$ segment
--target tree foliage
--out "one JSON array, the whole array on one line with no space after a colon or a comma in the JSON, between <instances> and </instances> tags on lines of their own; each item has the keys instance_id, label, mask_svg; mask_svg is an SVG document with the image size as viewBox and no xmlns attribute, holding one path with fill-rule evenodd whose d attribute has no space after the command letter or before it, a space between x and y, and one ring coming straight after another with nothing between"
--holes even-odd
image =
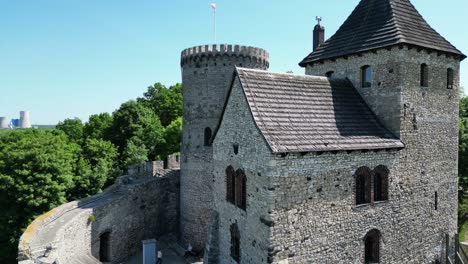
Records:
<instances>
[{"instance_id":1,"label":"tree foliage","mask_svg":"<svg viewBox=\"0 0 468 264\"><path fill-rule=\"evenodd\" d=\"M121 155L121 160L125 160L127 158L123 154L131 140L134 139L132 147L138 146L142 150L143 148L147 150L147 158L151 160L157 158L157 152L156 145L163 143L163 128L157 115L149 108L142 103L139 103L132 100L121 105L121 107L113 113L113 124L111 130L112 133L111 140L118 148ZM135 138L139 139L137 143Z\"/></svg>"},{"instance_id":2,"label":"tree foliage","mask_svg":"<svg viewBox=\"0 0 468 264\"><path fill-rule=\"evenodd\" d=\"M2 211L0 215L0 256L4 256L4 260L0 257L3 263L13 263L16 252L16 245L23 229L36 216L66 202L67 192L73 185L73 173L75 161L79 149L76 144L70 144L64 133L58 130L18 130L0 135L0 207Z\"/></svg>"},{"instance_id":3,"label":"tree foliage","mask_svg":"<svg viewBox=\"0 0 468 264\"><path fill-rule=\"evenodd\" d=\"M72 119L66 119L63 121L58 123L57 127L55 128L62 131L66 134L70 141L74 142L81 145L82 144L83 136L83 129L84 127L82 121L78 118L74 118Z\"/></svg>"},{"instance_id":4,"label":"tree foliage","mask_svg":"<svg viewBox=\"0 0 468 264\"><path fill-rule=\"evenodd\" d=\"M124 103L111 115L107 113L92 115L85 124L78 118L66 119L58 124L55 130L28 130L0 131L0 210L0 263L16 263L17 244L24 228L37 216L67 201L78 199L99 193L107 186L113 183L118 175L130 165L156 159L163 159L168 155L179 151L182 132L182 97L180 84L167 88L157 82L154 86L150 86L142 98Z\"/></svg>"},{"instance_id":5,"label":"tree foliage","mask_svg":"<svg viewBox=\"0 0 468 264\"><path fill-rule=\"evenodd\" d=\"M154 112L161 120L161 124L165 127L178 118L182 116L182 85L178 84L171 86L168 88L160 83L157 83L152 86L149 86L147 92L145 92L143 98L138 98L138 102L140 102L151 108Z\"/></svg>"},{"instance_id":6,"label":"tree foliage","mask_svg":"<svg viewBox=\"0 0 468 264\"><path fill-rule=\"evenodd\" d=\"M100 113L102 114L97 114L89 116L89 120L84 126L83 133L85 138L108 140L110 137L110 130L112 126L113 120L112 116L108 113Z\"/></svg>"}]
</instances>

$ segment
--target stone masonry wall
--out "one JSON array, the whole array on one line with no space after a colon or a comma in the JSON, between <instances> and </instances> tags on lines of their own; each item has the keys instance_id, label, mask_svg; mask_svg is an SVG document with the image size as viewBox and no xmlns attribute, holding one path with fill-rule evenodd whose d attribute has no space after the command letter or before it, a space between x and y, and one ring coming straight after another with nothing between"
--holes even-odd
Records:
<instances>
[{"instance_id":1,"label":"stone masonry wall","mask_svg":"<svg viewBox=\"0 0 468 264\"><path fill-rule=\"evenodd\" d=\"M141 250L141 240L157 238L165 234L178 232L179 206L179 166L175 156L171 157L168 169L164 170L162 162L150 162L129 168L131 174L117 178L116 184L107 191L79 202L72 202L53 210L53 212L48 218L37 224L34 232L27 239L24 234L21 239L20 255L27 259L36 261L40 260L44 263L52 263L56 261L63 263L71 263L79 257L93 256L98 260L100 256L100 236L105 232L110 232L109 247L109 257L111 263L119 263ZM24 254L28 252L28 247L34 246L37 250L42 247L44 249L50 245L54 247L47 260L41 257L42 253L34 255ZM93 220L89 220L92 215Z\"/></svg>"},{"instance_id":2,"label":"stone masonry wall","mask_svg":"<svg viewBox=\"0 0 468 264\"><path fill-rule=\"evenodd\" d=\"M224 116L223 121L214 142L214 192L215 210L219 213L218 226L218 245L210 245L210 250L214 246L219 247L214 251L219 252L218 261L213 263L236 263L230 256L231 241L230 228L232 224L237 223L240 233L241 257L241 263L266 263L270 237L270 228L264 223L268 223L268 212L270 197L268 173L270 150L255 126L246 99L240 86L240 82L236 79ZM230 164L236 170L240 168L244 170L247 178L247 206L245 211L226 201L226 177L225 170ZM238 154L234 153L233 144L238 144Z\"/></svg>"},{"instance_id":3,"label":"stone masonry wall","mask_svg":"<svg viewBox=\"0 0 468 264\"><path fill-rule=\"evenodd\" d=\"M385 150L368 152L306 153L273 156L255 127L238 83L234 87L223 121L214 143L215 208L219 214L219 263L236 263L230 256L230 224L238 222L241 238L241 262L253 263L364 263L364 235L374 228L381 232L380 249L381 263L433 263L436 259L444 261L445 251L445 234L455 235L457 228L457 194L458 96L459 62L442 54L428 53L423 50L396 47L390 50L385 49L317 64L306 69L307 73L322 75L331 70L335 71L335 77L350 79L382 123L400 138L405 145L404 150ZM355 171L363 165L372 169L382 164L389 168L389 201L355 207ZM247 176L247 211L242 210L226 202L226 191L225 170L228 165L245 169ZM369 64L373 69L373 82L370 88L360 88L360 67ZM419 87L419 69L421 62L429 65L429 88ZM455 73L455 86L453 90L446 90L446 68L452 68ZM239 142L239 154L235 155L232 150L232 144Z\"/></svg>"},{"instance_id":4,"label":"stone masonry wall","mask_svg":"<svg viewBox=\"0 0 468 264\"><path fill-rule=\"evenodd\" d=\"M208 227L212 206L212 184L213 180L212 171L212 147L204 145L204 132L207 127L214 133L222 113L225 102L233 77L235 66L263 69L267 69L269 65L268 54L265 50L252 47L227 45L213 46L206 45L183 50L181 59L183 88L183 134L181 152L181 214L180 225L183 244L191 243L196 250L203 249L208 235Z\"/></svg>"}]
</instances>

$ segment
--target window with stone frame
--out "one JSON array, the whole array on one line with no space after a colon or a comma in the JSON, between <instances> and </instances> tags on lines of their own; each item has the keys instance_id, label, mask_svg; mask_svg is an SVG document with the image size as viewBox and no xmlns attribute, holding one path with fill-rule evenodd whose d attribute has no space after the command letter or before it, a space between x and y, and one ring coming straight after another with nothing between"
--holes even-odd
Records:
<instances>
[{"instance_id":1,"label":"window with stone frame","mask_svg":"<svg viewBox=\"0 0 468 264\"><path fill-rule=\"evenodd\" d=\"M454 73L453 69L449 68L447 70L447 89L453 89L454 81Z\"/></svg>"},{"instance_id":2,"label":"window with stone frame","mask_svg":"<svg viewBox=\"0 0 468 264\"><path fill-rule=\"evenodd\" d=\"M211 128L207 127L206 127L204 131L204 146L211 146L211 142L212 132Z\"/></svg>"},{"instance_id":3,"label":"window with stone frame","mask_svg":"<svg viewBox=\"0 0 468 264\"><path fill-rule=\"evenodd\" d=\"M379 230L375 229L369 231L364 238L365 250L365 263L368 264L373 264L380 263L380 239L381 235Z\"/></svg>"},{"instance_id":4,"label":"window with stone frame","mask_svg":"<svg viewBox=\"0 0 468 264\"><path fill-rule=\"evenodd\" d=\"M373 171L374 181L374 201L387 201L389 198L389 191L388 193L389 185L389 171L387 167L382 165L376 167Z\"/></svg>"},{"instance_id":5,"label":"window with stone frame","mask_svg":"<svg viewBox=\"0 0 468 264\"><path fill-rule=\"evenodd\" d=\"M367 167L361 167L356 171L355 176L355 187L356 205L366 204L371 203L371 194L372 190L371 181L371 174L372 176L371 170Z\"/></svg>"},{"instance_id":6,"label":"window with stone frame","mask_svg":"<svg viewBox=\"0 0 468 264\"><path fill-rule=\"evenodd\" d=\"M236 173L233 167L232 166L228 166L226 169L225 174L226 172L226 200L231 203L234 204L235 204L235 185Z\"/></svg>"},{"instance_id":7,"label":"window with stone frame","mask_svg":"<svg viewBox=\"0 0 468 264\"><path fill-rule=\"evenodd\" d=\"M231 257L238 263L240 263L241 258L240 243L240 233L238 228L237 223L233 223L230 228L231 238Z\"/></svg>"},{"instance_id":8,"label":"window with stone frame","mask_svg":"<svg viewBox=\"0 0 468 264\"><path fill-rule=\"evenodd\" d=\"M428 82L429 76L428 68L427 64L423 63L420 67L420 86L424 87L428 87L429 85L428 86L429 80Z\"/></svg>"},{"instance_id":9,"label":"window with stone frame","mask_svg":"<svg viewBox=\"0 0 468 264\"><path fill-rule=\"evenodd\" d=\"M238 169L236 173L236 181L235 185L236 189L235 193L236 201L236 205L240 208L244 210L246 210L247 195L246 190L246 177L245 173L242 169Z\"/></svg>"},{"instance_id":10,"label":"window with stone frame","mask_svg":"<svg viewBox=\"0 0 468 264\"><path fill-rule=\"evenodd\" d=\"M363 88L367 88L372 86L372 70L371 66L367 65L362 67L361 68L361 83Z\"/></svg>"}]
</instances>

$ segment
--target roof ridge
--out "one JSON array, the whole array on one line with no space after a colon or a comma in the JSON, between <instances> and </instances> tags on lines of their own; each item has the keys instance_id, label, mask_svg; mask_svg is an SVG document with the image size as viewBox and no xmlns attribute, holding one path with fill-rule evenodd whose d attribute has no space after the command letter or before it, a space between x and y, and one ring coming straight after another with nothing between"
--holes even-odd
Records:
<instances>
[{"instance_id":1,"label":"roof ridge","mask_svg":"<svg viewBox=\"0 0 468 264\"><path fill-rule=\"evenodd\" d=\"M236 71L239 72L239 71L244 72L255 72L273 75L285 75L290 77L294 77L306 79L315 79L320 80L337 82L338 81L350 81L346 78L329 78L325 76L313 75L308 75L288 73L280 72L272 72L267 70L255 69L250 68L236 67Z\"/></svg>"}]
</instances>

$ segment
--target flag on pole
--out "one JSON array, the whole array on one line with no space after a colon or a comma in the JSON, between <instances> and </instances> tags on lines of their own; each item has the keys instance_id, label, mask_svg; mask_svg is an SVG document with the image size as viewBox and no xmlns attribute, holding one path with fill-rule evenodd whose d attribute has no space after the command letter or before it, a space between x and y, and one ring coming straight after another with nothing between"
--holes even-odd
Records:
<instances>
[{"instance_id":1,"label":"flag on pole","mask_svg":"<svg viewBox=\"0 0 468 264\"><path fill-rule=\"evenodd\" d=\"M211 6L214 11L216 11L216 4L214 3L212 3Z\"/></svg>"}]
</instances>

